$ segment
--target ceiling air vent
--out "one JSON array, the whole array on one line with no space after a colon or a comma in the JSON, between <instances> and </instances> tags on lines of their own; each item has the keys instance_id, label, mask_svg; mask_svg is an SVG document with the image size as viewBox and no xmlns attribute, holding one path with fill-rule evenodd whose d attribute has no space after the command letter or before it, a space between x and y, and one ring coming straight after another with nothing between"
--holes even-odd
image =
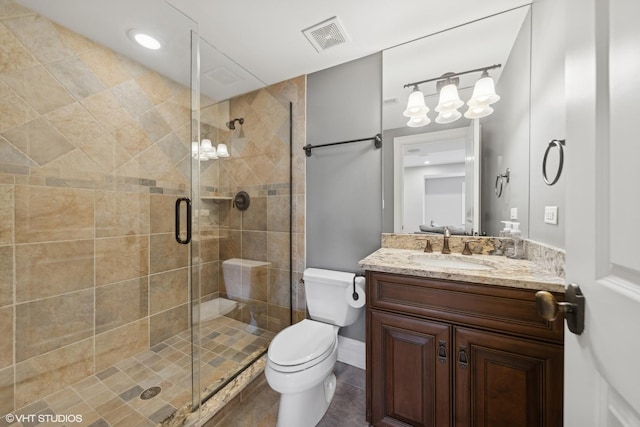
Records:
<instances>
[{"instance_id":1,"label":"ceiling air vent","mask_svg":"<svg viewBox=\"0 0 640 427\"><path fill-rule=\"evenodd\" d=\"M320 52L329 48L346 42L349 40L347 35L338 18L337 17L333 17L322 22L301 31L315 49Z\"/></svg>"}]
</instances>

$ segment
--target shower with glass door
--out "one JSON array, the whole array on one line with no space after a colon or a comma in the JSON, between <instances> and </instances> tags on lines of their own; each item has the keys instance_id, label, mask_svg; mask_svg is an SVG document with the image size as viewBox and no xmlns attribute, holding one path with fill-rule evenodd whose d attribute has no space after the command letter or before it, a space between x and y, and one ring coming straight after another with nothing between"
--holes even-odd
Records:
<instances>
[{"instance_id":1,"label":"shower with glass door","mask_svg":"<svg viewBox=\"0 0 640 427\"><path fill-rule=\"evenodd\" d=\"M222 102L213 102L200 91L202 50L196 23L163 1L141 14L136 5L120 0L111 4L131 11L128 21L172 30L167 44L184 55L171 76L158 71L144 49L132 43L124 52L97 33L79 33L64 8L73 7L75 13L95 16L94 1L74 1L55 6L40 0L7 1L0 9L0 39L10 56L1 56L0 69L0 328L5 338L0 345L0 416L19 414L79 415L88 424L153 426L176 414L189 415L264 354L273 335L292 322L292 214L292 100L287 91L266 88ZM202 154L216 146L216 156ZM130 31L112 38L130 37Z\"/></svg>"}]
</instances>

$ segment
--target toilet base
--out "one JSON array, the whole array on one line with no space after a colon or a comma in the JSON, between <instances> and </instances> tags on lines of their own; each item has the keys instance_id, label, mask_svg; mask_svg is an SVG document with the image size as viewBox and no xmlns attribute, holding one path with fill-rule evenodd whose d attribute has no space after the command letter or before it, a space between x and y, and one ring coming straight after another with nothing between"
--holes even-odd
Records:
<instances>
[{"instance_id":1,"label":"toilet base","mask_svg":"<svg viewBox=\"0 0 640 427\"><path fill-rule=\"evenodd\" d=\"M330 373L324 380L317 385L300 393L285 394L281 394L277 422L276 427L314 427L322 418L326 412L335 394L336 378L334 374Z\"/></svg>"}]
</instances>

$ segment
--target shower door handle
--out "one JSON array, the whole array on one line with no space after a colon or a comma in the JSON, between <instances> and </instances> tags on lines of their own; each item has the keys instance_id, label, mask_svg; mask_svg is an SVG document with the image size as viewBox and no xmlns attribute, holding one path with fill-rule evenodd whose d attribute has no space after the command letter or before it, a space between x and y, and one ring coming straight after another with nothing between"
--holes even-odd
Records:
<instances>
[{"instance_id":1,"label":"shower door handle","mask_svg":"<svg viewBox=\"0 0 640 427\"><path fill-rule=\"evenodd\" d=\"M177 242L181 244L189 244L191 240L192 235L191 218L192 218L191 211L191 199L184 197L177 199L175 205L175 237ZM187 218L186 227L186 238L182 239L180 235L180 228L181 223L180 218L180 206L182 202L186 202L186 214Z\"/></svg>"}]
</instances>

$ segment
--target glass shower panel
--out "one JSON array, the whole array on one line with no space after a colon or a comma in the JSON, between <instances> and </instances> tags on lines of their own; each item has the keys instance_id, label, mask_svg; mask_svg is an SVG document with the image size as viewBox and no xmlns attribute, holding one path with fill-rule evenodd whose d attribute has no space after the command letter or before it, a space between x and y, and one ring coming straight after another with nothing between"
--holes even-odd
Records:
<instances>
[{"instance_id":1,"label":"glass shower panel","mask_svg":"<svg viewBox=\"0 0 640 427\"><path fill-rule=\"evenodd\" d=\"M199 130L199 123L192 121L191 88L191 32L197 29L195 23L164 2L157 2L152 10L130 0L112 0L104 13L97 13L106 3L99 0L70 0L55 2L6 0L0 8L1 43L18 56L0 58L0 241L0 330L4 337L0 346L0 418L9 413L34 414L38 412L82 415L85 424L114 425L126 419L129 425L154 425L193 400L190 303L197 278L190 275L189 246L176 243L174 215L176 198L192 198L192 129ZM176 56L170 61L163 50L150 53L127 38L129 26L154 32ZM127 10L126 21L109 10ZM125 39L123 47L112 41ZM161 68L169 60L172 67Z\"/></svg>"},{"instance_id":2,"label":"glass shower panel","mask_svg":"<svg viewBox=\"0 0 640 427\"><path fill-rule=\"evenodd\" d=\"M200 373L203 401L225 386L265 353L272 338L278 331L291 324L291 259L292 255L291 224L291 104L276 91L266 88L224 102L213 103L203 96L201 112L201 152L216 148L216 155L203 156L199 166L200 172L199 228L201 285L200 302Z\"/></svg>"}]
</instances>

